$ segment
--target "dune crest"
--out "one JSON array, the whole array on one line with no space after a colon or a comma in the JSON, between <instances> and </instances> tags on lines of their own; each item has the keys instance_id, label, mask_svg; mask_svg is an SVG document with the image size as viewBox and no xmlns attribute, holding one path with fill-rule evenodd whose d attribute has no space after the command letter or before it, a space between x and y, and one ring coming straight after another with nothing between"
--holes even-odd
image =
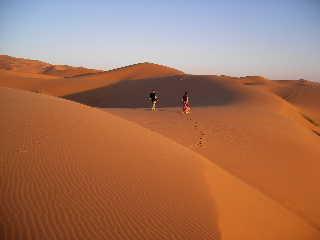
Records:
<instances>
[{"instance_id":1,"label":"dune crest","mask_svg":"<svg viewBox=\"0 0 320 240\"><path fill-rule=\"evenodd\" d=\"M275 84L275 83L268 79L261 76L248 76L246 77L241 77L236 79L236 81L241 82L239 83L243 83L247 85L260 84Z\"/></svg>"},{"instance_id":2,"label":"dune crest","mask_svg":"<svg viewBox=\"0 0 320 240\"><path fill-rule=\"evenodd\" d=\"M31 73L40 73L46 68L52 66L51 64L43 62L36 60L25 59L21 58L17 58L5 55L0 55L0 69L12 70L13 71Z\"/></svg>"},{"instance_id":3,"label":"dune crest","mask_svg":"<svg viewBox=\"0 0 320 240\"><path fill-rule=\"evenodd\" d=\"M85 74L93 73L102 72L102 70L98 70L88 69L81 67L75 67L64 65L54 65L36 60L25 59L21 58L15 58L10 56L4 55L0 55L0 69L11 70L11 72L15 72L20 73L21 77L23 72L25 77L34 77L29 74L39 74L38 79L42 74L44 79L51 78L47 76L53 76L62 78L67 77L72 77Z\"/></svg>"},{"instance_id":4,"label":"dune crest","mask_svg":"<svg viewBox=\"0 0 320 240\"><path fill-rule=\"evenodd\" d=\"M90 74L84 76L80 76L83 78L98 79L141 79L149 78L162 77L178 75L182 75L186 74L181 71L161 65L150 63L144 62L146 63L140 63L127 66L112 70L100 73Z\"/></svg>"},{"instance_id":5,"label":"dune crest","mask_svg":"<svg viewBox=\"0 0 320 240\"><path fill-rule=\"evenodd\" d=\"M102 72L102 70L98 70L88 69L81 67L76 68L74 67L67 66L55 65L56 66L51 66L47 68L46 68L44 72L42 72L43 75L47 75L61 77L65 78L66 77L73 77L78 76L95 73Z\"/></svg>"},{"instance_id":6,"label":"dune crest","mask_svg":"<svg viewBox=\"0 0 320 240\"><path fill-rule=\"evenodd\" d=\"M266 85L262 84L255 84L250 86L268 92L272 93L278 96L290 104L298 108L303 113L311 116L316 122L320 122L320 83L316 83L307 81L306 80L288 81L282 80L284 81L273 81L275 84Z\"/></svg>"}]
</instances>

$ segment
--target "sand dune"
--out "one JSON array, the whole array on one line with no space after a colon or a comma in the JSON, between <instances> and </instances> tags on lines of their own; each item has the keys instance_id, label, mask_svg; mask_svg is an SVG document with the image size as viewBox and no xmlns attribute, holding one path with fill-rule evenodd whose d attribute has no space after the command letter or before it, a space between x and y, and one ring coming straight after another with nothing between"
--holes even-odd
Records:
<instances>
[{"instance_id":1,"label":"sand dune","mask_svg":"<svg viewBox=\"0 0 320 240\"><path fill-rule=\"evenodd\" d=\"M300 79L302 80L273 80L273 82L277 83L275 84L279 84L289 86L320 86L320 83L318 82L313 82L306 80Z\"/></svg>"},{"instance_id":2,"label":"sand dune","mask_svg":"<svg viewBox=\"0 0 320 240\"><path fill-rule=\"evenodd\" d=\"M6 70L2 69L1 72L2 74L0 75L1 77L1 79L6 79L8 76L5 75L10 75L23 77L32 79L33 78L53 79L61 78L60 77L48 75L45 75L37 73L30 73L14 71L10 70Z\"/></svg>"},{"instance_id":3,"label":"sand dune","mask_svg":"<svg viewBox=\"0 0 320 240\"><path fill-rule=\"evenodd\" d=\"M301 85L299 83L292 81L291 84L271 85L265 86L267 85L256 85L253 87L266 91L270 92L275 94L294 106L298 108L304 113L310 116L319 122L320 122L320 84L314 83L305 84Z\"/></svg>"},{"instance_id":4,"label":"sand dune","mask_svg":"<svg viewBox=\"0 0 320 240\"><path fill-rule=\"evenodd\" d=\"M76 68L68 66L64 66L58 65L60 66L54 65L56 66L53 66L46 68L44 72L42 72L42 74L47 75L62 77L72 77L82 75L90 74L95 73L102 72L102 70L98 70L88 69L82 67Z\"/></svg>"},{"instance_id":5,"label":"sand dune","mask_svg":"<svg viewBox=\"0 0 320 240\"><path fill-rule=\"evenodd\" d=\"M275 84L275 83L268 79L261 76L249 76L245 77L242 77L235 79L236 81L247 85L262 84Z\"/></svg>"},{"instance_id":6,"label":"sand dune","mask_svg":"<svg viewBox=\"0 0 320 240\"><path fill-rule=\"evenodd\" d=\"M214 76L190 75L177 75L168 77L131 80L123 80L111 85L105 87L82 92L75 94L66 96L67 99L83 103L84 104L97 107L106 107L110 108L119 107L132 108L136 107L140 108L149 106L149 102L147 102L149 92L153 89L156 89L157 95L160 100L158 104L159 107L176 107L181 105L181 99L185 90L191 93L196 97L193 97L193 106L218 106L232 104L238 104L244 101L251 101L251 104L261 105L264 101L269 106L271 99L277 99L266 92L256 91L237 82L232 79L225 79L224 77Z\"/></svg>"},{"instance_id":7,"label":"sand dune","mask_svg":"<svg viewBox=\"0 0 320 240\"><path fill-rule=\"evenodd\" d=\"M2 219L4 224L3 239L171 239L231 239L314 239L320 236L317 230L291 212L253 188L243 183L194 152L158 134L109 114L82 105L43 95L1 88L2 115L2 134L4 142L1 146L2 158L3 184Z\"/></svg>"},{"instance_id":8,"label":"sand dune","mask_svg":"<svg viewBox=\"0 0 320 240\"><path fill-rule=\"evenodd\" d=\"M0 86L5 87L29 91L34 92L41 93L52 96L60 97L94 89L101 88L119 82L119 80L112 80L98 79L94 81L90 79L72 78L61 78L53 76L41 74L33 74L34 76L30 76L30 73L20 73L16 74L17 72L11 73L13 72L8 73L8 70L4 70L0 76ZM54 79L53 81L50 79Z\"/></svg>"},{"instance_id":9,"label":"sand dune","mask_svg":"<svg viewBox=\"0 0 320 240\"><path fill-rule=\"evenodd\" d=\"M227 81L215 76L188 76L177 86L167 83L158 86L159 94L163 93L165 98L179 104L179 99L174 92L180 89L190 89L190 97L193 108L191 117L179 114L181 109L168 109L170 101L159 104L161 111L155 114L144 109L105 109L107 111L154 130L197 152L219 166L260 190L314 225L320 227L320 210L319 206L320 198L319 174L320 169L319 160L320 153L319 128L313 125L301 116L299 109L293 106L283 99L273 94L241 84L233 80ZM143 86L148 85L147 80L139 80L137 89L143 89ZM154 79L153 81L161 84L165 79ZM114 91L123 92L125 88ZM138 95L130 97L136 99ZM122 99L117 99L118 104ZM108 107L116 107L109 104ZM95 93L90 96L97 96Z\"/></svg>"},{"instance_id":10,"label":"sand dune","mask_svg":"<svg viewBox=\"0 0 320 240\"><path fill-rule=\"evenodd\" d=\"M36 60L25 59L21 58L15 58L10 56L4 55L0 55L0 69L12 70L13 71L31 73L41 73L46 68L52 66L52 65L47 63Z\"/></svg>"},{"instance_id":11,"label":"sand dune","mask_svg":"<svg viewBox=\"0 0 320 240\"><path fill-rule=\"evenodd\" d=\"M320 239L320 161L320 129L301 116L300 112L305 112L319 122L319 84L303 80L291 81L273 81L257 76L238 78L223 76L188 75L178 70L155 64L147 63L133 65L110 71L91 73L84 69L48 64L37 61L0 56L0 93L2 194L1 215L1 239L250 239ZM181 98L185 91L189 91L191 114L181 114ZM152 89L156 90L159 101L155 112L150 111L149 93Z\"/></svg>"},{"instance_id":12,"label":"sand dune","mask_svg":"<svg viewBox=\"0 0 320 240\"><path fill-rule=\"evenodd\" d=\"M136 64L116 69L105 72L92 74L87 74L86 76L82 76L82 78L97 79L141 79L159 77L171 76L184 74L183 72L175 69L160 65L151 63L138 63L140 64Z\"/></svg>"},{"instance_id":13,"label":"sand dune","mask_svg":"<svg viewBox=\"0 0 320 240\"><path fill-rule=\"evenodd\" d=\"M47 79L51 77L48 76L63 77L70 77L93 73L102 72L102 70L98 70L88 69L81 67L75 67L64 65L54 65L43 62L37 60L33 60L20 58L15 58L10 56L4 55L0 55L0 69L7 70L11 70L11 74L15 74L20 76L29 77L43 78ZM40 74L39 76L31 75L29 74Z\"/></svg>"},{"instance_id":14,"label":"sand dune","mask_svg":"<svg viewBox=\"0 0 320 240\"><path fill-rule=\"evenodd\" d=\"M254 108L224 107L208 107L204 108L193 108L191 115L182 115L177 112L181 109L161 109L155 114L146 110L112 109L105 110L139 124L149 129L159 133L198 153L267 195L312 224L318 226L320 213L319 208L319 157L320 152L319 145L319 136L309 129L301 125L295 120L278 113L261 110Z\"/></svg>"}]
</instances>

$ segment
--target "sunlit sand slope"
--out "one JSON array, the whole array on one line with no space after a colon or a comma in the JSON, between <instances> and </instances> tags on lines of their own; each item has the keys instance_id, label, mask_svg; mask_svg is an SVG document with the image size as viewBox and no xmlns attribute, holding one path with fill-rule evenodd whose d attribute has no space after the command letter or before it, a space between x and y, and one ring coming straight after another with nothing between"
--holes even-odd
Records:
<instances>
[{"instance_id":1,"label":"sunlit sand slope","mask_svg":"<svg viewBox=\"0 0 320 240\"><path fill-rule=\"evenodd\" d=\"M57 65L55 66L51 66L47 68L46 68L44 72L42 72L42 75L46 75L62 77L72 77L82 75L90 74L95 73L102 72L101 70L85 69L87 68L80 67L74 68L76 67L65 66L61 66Z\"/></svg>"},{"instance_id":2,"label":"sunlit sand slope","mask_svg":"<svg viewBox=\"0 0 320 240\"><path fill-rule=\"evenodd\" d=\"M145 62L147 63L141 63L123 67L105 72L92 74L89 74L85 76L80 76L84 78L95 79L143 79L148 78L161 77L179 75L186 74L176 69L156 64Z\"/></svg>"},{"instance_id":3,"label":"sunlit sand slope","mask_svg":"<svg viewBox=\"0 0 320 240\"><path fill-rule=\"evenodd\" d=\"M98 70L88 69L81 67L75 67L64 65L54 65L36 60L25 59L21 58L15 58L10 56L4 55L0 55L0 69L7 70L11 70L9 71L14 72L21 73L25 73L24 77L35 77L29 74L38 74L42 75L42 78L51 78L48 76L63 77L69 77L93 73L102 72L102 70Z\"/></svg>"},{"instance_id":4,"label":"sunlit sand slope","mask_svg":"<svg viewBox=\"0 0 320 240\"><path fill-rule=\"evenodd\" d=\"M19 72L32 73L41 73L48 67L52 66L51 64L43 62L36 60L25 59L21 58L17 58L5 55L0 55L0 69L10 70Z\"/></svg>"},{"instance_id":5,"label":"sunlit sand slope","mask_svg":"<svg viewBox=\"0 0 320 240\"><path fill-rule=\"evenodd\" d=\"M92 81L91 79L71 78L59 78L52 76L40 74L36 74L36 77L28 77L29 74L24 73L20 74L14 74L5 72L0 75L0 86L5 87L23 90L40 93L47 95L59 97L70 95L104 87L117 83L120 80L111 80L99 79ZM55 79L47 79L49 78L57 78Z\"/></svg>"}]
</instances>

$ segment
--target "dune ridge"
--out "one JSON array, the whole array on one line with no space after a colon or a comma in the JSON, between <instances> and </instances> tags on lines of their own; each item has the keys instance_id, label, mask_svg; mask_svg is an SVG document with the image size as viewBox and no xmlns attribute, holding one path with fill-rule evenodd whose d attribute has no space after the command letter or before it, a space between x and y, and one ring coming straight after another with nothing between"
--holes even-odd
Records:
<instances>
[{"instance_id":1,"label":"dune ridge","mask_svg":"<svg viewBox=\"0 0 320 240\"><path fill-rule=\"evenodd\" d=\"M95 73L102 72L102 70L98 70L88 69L81 67L76 68L68 66L54 65L56 66L51 66L46 68L44 72L40 73L43 75L55 76L60 77L73 77L81 75L90 74Z\"/></svg>"},{"instance_id":2,"label":"dune ridge","mask_svg":"<svg viewBox=\"0 0 320 240\"><path fill-rule=\"evenodd\" d=\"M25 59L21 58L17 58L5 55L0 55L0 69L12 70L13 71L31 73L40 73L46 68L52 66L51 64L43 62L36 60Z\"/></svg>"},{"instance_id":3,"label":"dune ridge","mask_svg":"<svg viewBox=\"0 0 320 240\"><path fill-rule=\"evenodd\" d=\"M7 75L11 75L23 77L30 78L35 78L52 79L56 79L60 77L49 75L45 75L37 73L30 73L15 71L10 70L6 70L2 69L1 72L4 76Z\"/></svg>"},{"instance_id":4,"label":"dune ridge","mask_svg":"<svg viewBox=\"0 0 320 240\"><path fill-rule=\"evenodd\" d=\"M97 79L143 79L148 78L161 77L177 75L184 75L185 73L176 69L157 64L145 62L146 63L140 63L127 66L100 73L88 74L80 76L80 77L84 78Z\"/></svg>"},{"instance_id":5,"label":"dune ridge","mask_svg":"<svg viewBox=\"0 0 320 240\"><path fill-rule=\"evenodd\" d=\"M320 83L319 85L315 83L311 83L300 85L296 82L294 82L290 85L282 84L269 86L255 85L254 87L274 94L280 97L292 105L296 107L301 110L301 112L305 113L311 116L318 121L320 121Z\"/></svg>"},{"instance_id":6,"label":"dune ridge","mask_svg":"<svg viewBox=\"0 0 320 240\"><path fill-rule=\"evenodd\" d=\"M84 74L102 72L102 70L87 69L82 67L74 67L66 65L54 65L40 61L20 58L15 58L10 56L4 55L0 55L0 69L6 70L10 70L11 74L15 74L20 76L31 77L31 78L36 76L31 74L39 74L38 78L43 78L47 79L51 76L64 78L65 77L72 77Z\"/></svg>"},{"instance_id":7,"label":"dune ridge","mask_svg":"<svg viewBox=\"0 0 320 240\"><path fill-rule=\"evenodd\" d=\"M319 122L319 85L305 80L276 81L257 76L238 78L223 76L190 75L175 69L151 63L136 64L111 71L79 74L79 68L35 62L33 70L30 60L11 58L7 56L0 63L0 96L2 185L1 224L1 239L222 239L320 239L320 175L320 129L304 118L301 113L306 113ZM181 98L185 91L189 91L191 114L181 114ZM159 99L155 112L150 111L149 93L154 88ZM59 74L53 77L42 73L46 71ZM10 69L9 59L19 68Z\"/></svg>"}]
</instances>

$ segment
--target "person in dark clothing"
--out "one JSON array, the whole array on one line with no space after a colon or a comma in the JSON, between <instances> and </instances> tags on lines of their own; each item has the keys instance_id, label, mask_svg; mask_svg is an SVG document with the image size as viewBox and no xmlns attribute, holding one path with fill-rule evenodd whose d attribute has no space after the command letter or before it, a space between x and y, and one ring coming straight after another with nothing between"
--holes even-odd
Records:
<instances>
[{"instance_id":1,"label":"person in dark clothing","mask_svg":"<svg viewBox=\"0 0 320 240\"><path fill-rule=\"evenodd\" d=\"M156 98L155 90L153 90L150 94L150 99L152 103L152 111L156 110L155 109L156 104L158 100L157 96Z\"/></svg>"}]
</instances>

